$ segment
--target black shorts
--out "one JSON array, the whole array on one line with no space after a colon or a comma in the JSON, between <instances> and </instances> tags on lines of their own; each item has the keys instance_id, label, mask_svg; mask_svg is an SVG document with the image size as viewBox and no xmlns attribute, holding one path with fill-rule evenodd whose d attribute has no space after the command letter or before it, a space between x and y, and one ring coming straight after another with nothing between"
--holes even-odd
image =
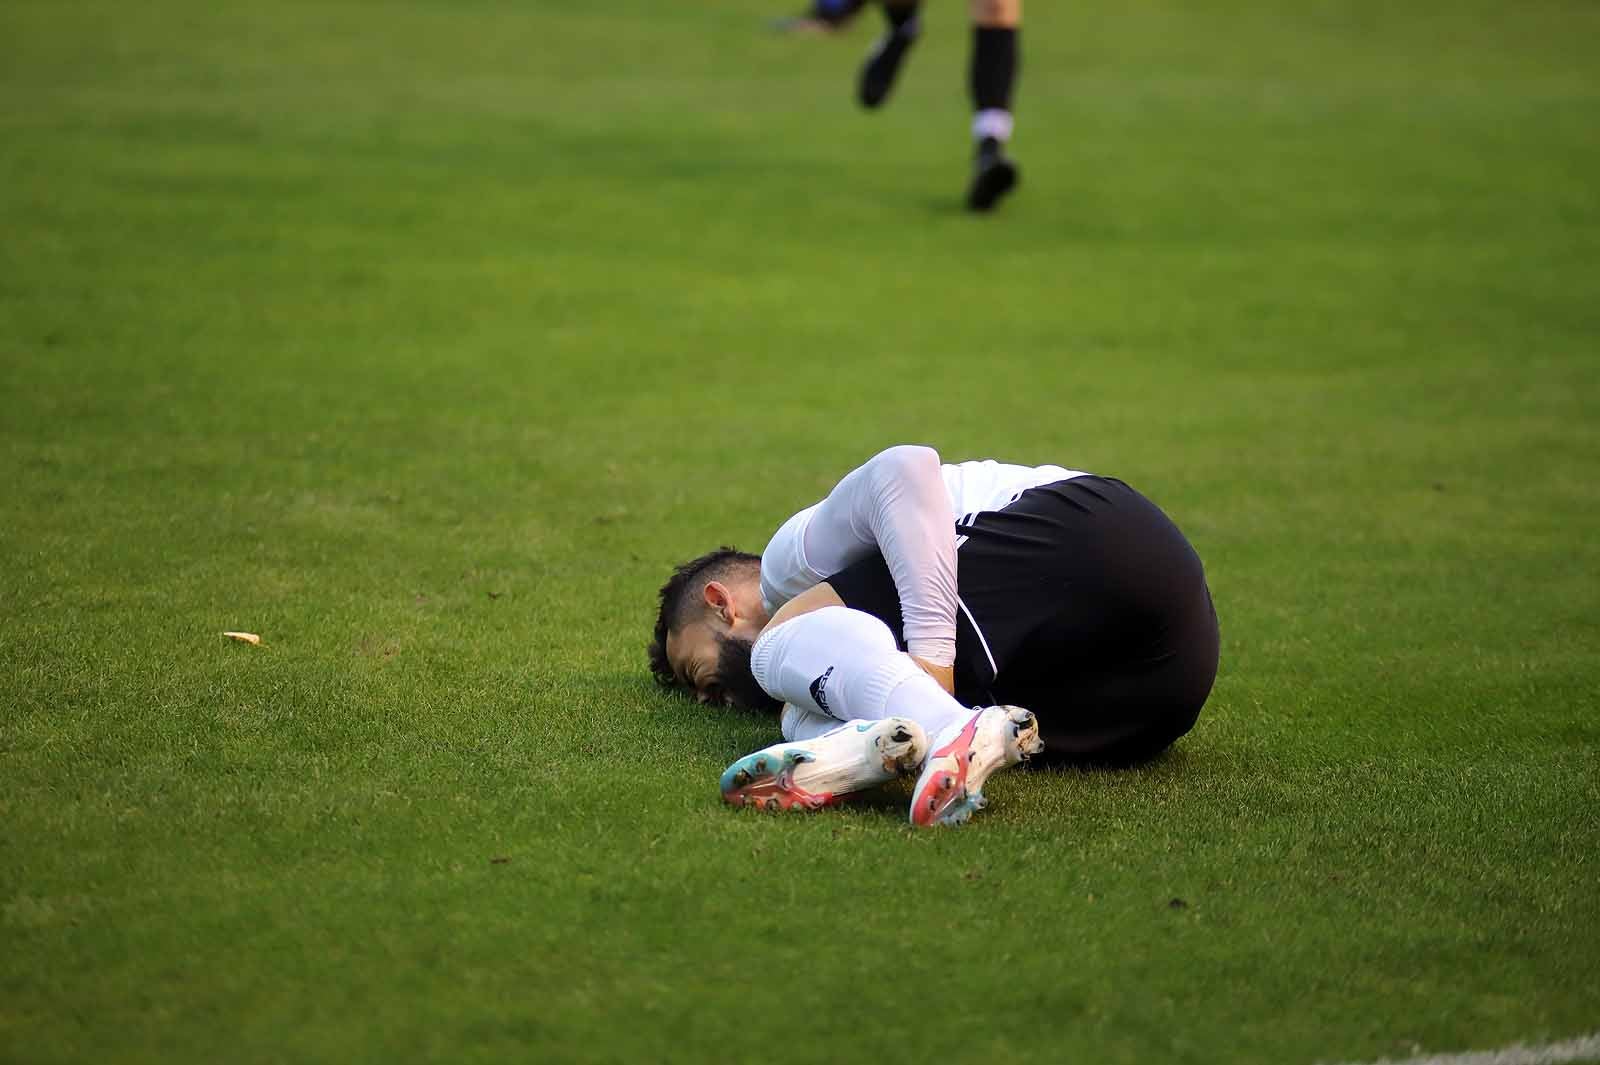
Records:
<instances>
[{"instance_id":1,"label":"black shorts","mask_svg":"<svg viewBox=\"0 0 1600 1065\"><path fill-rule=\"evenodd\" d=\"M968 705L1009 703L1026 707L1038 714L1047 760L1129 763L1151 758L1191 729L1210 692L1218 667L1219 629L1200 558L1179 530L1158 507L1118 479L1085 476L1028 489L1005 507L958 519L958 590L956 698ZM905 648L898 595L884 560L875 553L828 579L845 604L883 619Z\"/></svg>"}]
</instances>

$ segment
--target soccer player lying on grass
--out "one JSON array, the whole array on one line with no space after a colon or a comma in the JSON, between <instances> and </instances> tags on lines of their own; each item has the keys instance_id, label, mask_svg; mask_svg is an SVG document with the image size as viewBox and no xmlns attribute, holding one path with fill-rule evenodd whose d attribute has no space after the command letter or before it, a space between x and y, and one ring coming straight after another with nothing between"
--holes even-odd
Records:
<instances>
[{"instance_id":1,"label":"soccer player lying on grass","mask_svg":"<svg viewBox=\"0 0 1600 1065\"><path fill-rule=\"evenodd\" d=\"M918 772L909 815L919 825L962 823L984 805L981 788L991 773L1029 758L1126 764L1152 758L1192 728L1213 684L1218 661L1218 627L1201 561L1176 526L1152 503L1121 481L1054 466L1027 467L983 460L944 465L931 447L901 446L885 450L843 478L824 500L788 518L759 557L724 548L682 565L663 588L649 663L660 682L690 690L703 702L779 711L784 742L739 759L722 776L723 795L730 803L815 808L903 773Z\"/></svg>"}]
</instances>

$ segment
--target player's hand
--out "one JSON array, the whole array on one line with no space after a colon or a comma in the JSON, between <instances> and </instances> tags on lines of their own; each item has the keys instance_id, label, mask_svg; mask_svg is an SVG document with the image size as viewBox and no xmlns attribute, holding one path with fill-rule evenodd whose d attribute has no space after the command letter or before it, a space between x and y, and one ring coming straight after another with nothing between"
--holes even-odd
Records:
<instances>
[{"instance_id":1,"label":"player's hand","mask_svg":"<svg viewBox=\"0 0 1600 1065\"><path fill-rule=\"evenodd\" d=\"M947 694L954 695L954 681L953 666L940 666L915 656L910 656L917 665L936 680Z\"/></svg>"}]
</instances>

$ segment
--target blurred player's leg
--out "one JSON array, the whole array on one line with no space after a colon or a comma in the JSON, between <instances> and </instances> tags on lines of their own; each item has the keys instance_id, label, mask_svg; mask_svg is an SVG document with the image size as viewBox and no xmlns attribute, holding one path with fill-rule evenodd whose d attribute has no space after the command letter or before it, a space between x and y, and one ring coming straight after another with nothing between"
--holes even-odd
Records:
<instances>
[{"instance_id":1,"label":"blurred player's leg","mask_svg":"<svg viewBox=\"0 0 1600 1065\"><path fill-rule=\"evenodd\" d=\"M858 99L862 106L871 109L879 107L886 99L894 83L904 58L920 32L919 0L884 0L883 8L887 25L885 33L877 42L862 66L858 81Z\"/></svg>"},{"instance_id":2,"label":"blurred player's leg","mask_svg":"<svg viewBox=\"0 0 1600 1065\"><path fill-rule=\"evenodd\" d=\"M773 28L781 32L804 33L830 33L845 26L865 5L866 0L813 0L808 10L800 15L783 17L774 21Z\"/></svg>"},{"instance_id":3,"label":"blurred player's leg","mask_svg":"<svg viewBox=\"0 0 1600 1065\"><path fill-rule=\"evenodd\" d=\"M971 0L974 32L970 71L970 88L975 114L972 131L977 145L974 172L967 196L968 208L977 211L988 211L1016 184L1019 175L1016 165L1005 152L1013 129L1011 99L1019 62L1018 38L1021 18L1021 0Z\"/></svg>"}]
</instances>

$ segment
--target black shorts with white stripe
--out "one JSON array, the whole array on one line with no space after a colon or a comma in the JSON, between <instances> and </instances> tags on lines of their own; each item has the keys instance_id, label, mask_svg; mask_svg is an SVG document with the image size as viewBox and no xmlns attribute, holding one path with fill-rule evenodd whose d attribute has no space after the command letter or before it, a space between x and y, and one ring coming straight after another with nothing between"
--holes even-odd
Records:
<instances>
[{"instance_id":1,"label":"black shorts with white stripe","mask_svg":"<svg viewBox=\"0 0 1600 1065\"><path fill-rule=\"evenodd\" d=\"M1218 624L1199 556L1171 520L1154 504L1118 479L1086 476L1027 489L1003 508L959 517L956 697L968 705L1009 703L1027 707L1038 714L1047 760L1135 763L1154 756L1191 729L1210 692L1218 667ZM883 619L905 648L898 596L883 558L873 554L828 579L845 604Z\"/></svg>"}]
</instances>

